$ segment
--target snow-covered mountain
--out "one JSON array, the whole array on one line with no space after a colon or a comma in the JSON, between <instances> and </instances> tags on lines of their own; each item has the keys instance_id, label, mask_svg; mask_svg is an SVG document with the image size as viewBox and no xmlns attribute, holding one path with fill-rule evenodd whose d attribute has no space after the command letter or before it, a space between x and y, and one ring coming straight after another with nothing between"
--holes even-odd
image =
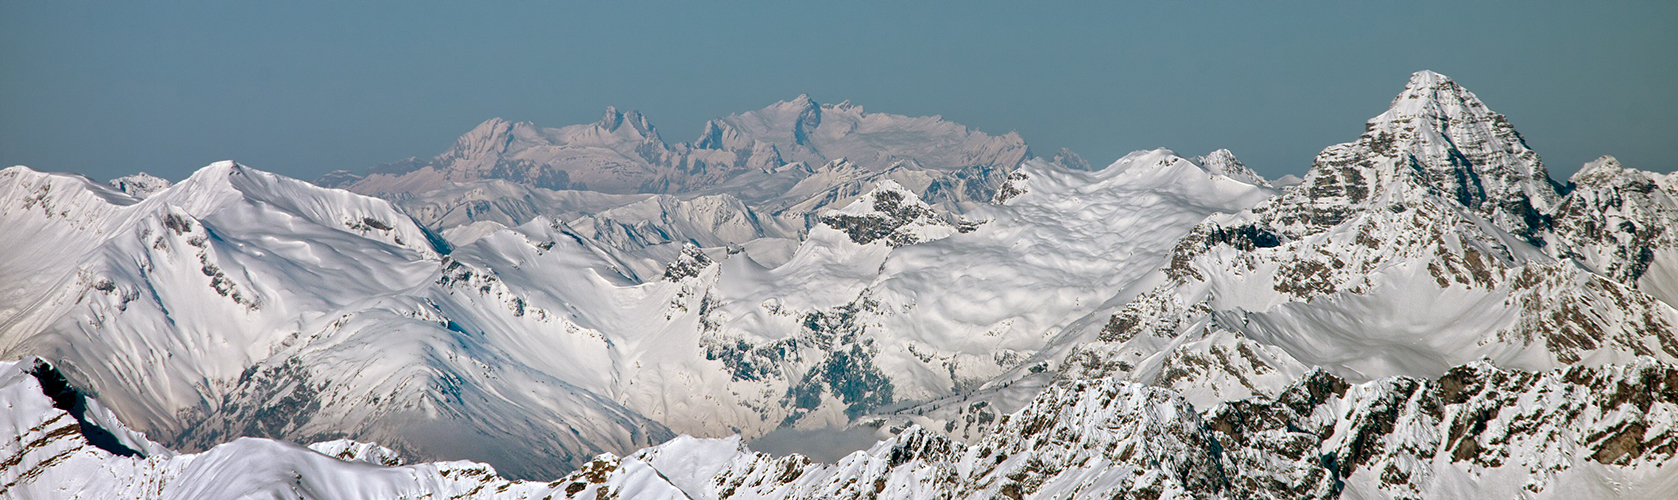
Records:
<instances>
[{"instance_id":1,"label":"snow-covered mountain","mask_svg":"<svg viewBox=\"0 0 1678 500\"><path fill-rule=\"evenodd\" d=\"M768 107L707 122L700 136L692 142L668 144L641 113L608 108L598 122L554 129L496 118L484 122L460 138L453 147L431 160L411 159L374 167L364 175L337 171L316 182L323 185L383 196L423 193L456 184L488 179L502 179L546 189L592 190L608 193L691 193L709 188L751 191L752 185L798 183L812 178L812 167L844 158L869 174L895 167L921 171L941 182L931 201L984 201L1007 173L1030 155L1019 135L991 136L936 117L914 117L868 112L851 103L819 104L804 95ZM750 193L735 192L736 197L751 199Z\"/></svg>"},{"instance_id":2,"label":"snow-covered mountain","mask_svg":"<svg viewBox=\"0 0 1678 500\"><path fill-rule=\"evenodd\" d=\"M18 166L0 172L0 233L17 236L1 258L0 349L12 356L36 354L52 358L78 386L94 390L122 419L175 446L199 450L242 435L318 440L341 435L381 441L412 456L431 457L446 449L458 457L541 464L520 474L567 470L601 450L626 450L667 439L670 431L580 384L599 383L606 374L576 367L553 373L514 361L540 339L543 352L558 352L599 365L605 339L545 309L526 307L489 271L465 272L473 262L440 256L441 241L383 200L332 190L225 162L202 169L189 179L139 200L75 176L39 173ZM570 274L550 277L572 281L614 279L613 266L572 238L550 244L577 261ZM478 340L493 334L520 339L498 342ZM471 274L470 286L447 279Z\"/></svg>"},{"instance_id":3,"label":"snow-covered mountain","mask_svg":"<svg viewBox=\"0 0 1678 500\"><path fill-rule=\"evenodd\" d=\"M943 212L887 177L840 209L828 210L801 241L728 196L571 196L578 218L567 222L541 215L514 227L467 225L437 236L386 201L319 187L229 163L216 164L141 200L74 176L6 169L4 232L39 236L5 251L4 353L52 358L77 385L98 393L125 420L171 446L198 451L244 434L307 441L344 437L377 441L413 458L468 458L490 462L518 478L558 474L602 451L627 452L678 432L755 437L779 427L839 427L876 408L953 394L1003 372L1035 353L1063 323L1087 313L1131 279L1162 262L1171 244L1209 214L1252 207L1271 192L1210 172L1164 150L1134 154L1099 172L1081 172L1042 162L1029 163L1010 180L1030 192L962 215ZM649 270L654 250L670 252L669 260ZM975 279L1006 286L974 287Z\"/></svg>"},{"instance_id":4,"label":"snow-covered mountain","mask_svg":"<svg viewBox=\"0 0 1678 500\"><path fill-rule=\"evenodd\" d=\"M785 260L806 231L819 223L823 212L849 203L884 181L894 182L939 208L959 212L990 201L1008 174L1031 155L1016 133L993 137L935 117L914 117L868 112L851 103L820 104L803 95L793 100L707 122L699 139L685 143L667 144L642 114L608 109L599 122L554 129L493 118L461 137L451 149L430 160L411 159L374 167L365 175L336 171L315 183L390 198L432 231L470 239L499 227L522 225L539 215L565 223L616 250L637 275L655 274L686 242L706 247L740 247L770 266ZM1051 163L1089 168L1076 154L1062 150ZM630 200L655 199L632 209Z\"/></svg>"},{"instance_id":5,"label":"snow-covered mountain","mask_svg":"<svg viewBox=\"0 0 1678 500\"><path fill-rule=\"evenodd\" d=\"M425 498L524 499L547 498L733 499L1122 498L1594 498L1661 499L1678 487L1672 415L1678 411L1678 369L1645 358L1626 365L1535 373L1511 372L1481 362L1454 368L1438 379L1389 378L1353 385L1317 369L1270 397L1196 408L1172 391L1111 379L1058 381L1012 414L987 413L995 429L968 445L919 426L893 430L894 436L828 465L797 455L777 457L751 451L737 438L703 439L684 436L626 455L600 454L569 475L549 481L509 481L488 465L457 461L405 465L388 448L341 439L302 446L260 438L241 438L200 453L178 454L125 427L96 401L69 388L55 368L37 359L0 363L0 395L10 406L0 426L0 452L10 457L0 472L0 493L17 498Z\"/></svg>"},{"instance_id":6,"label":"snow-covered mountain","mask_svg":"<svg viewBox=\"0 0 1678 500\"><path fill-rule=\"evenodd\" d=\"M887 421L911 421L966 437L986 430L972 419L986 407L1012 410L1052 379L1115 377L1178 390L1198 407L1248 397L1270 397L1316 366L1355 382L1398 376L1434 378L1453 366L1485 359L1505 368L1533 370L1627 362L1644 355L1670 362L1678 358L1678 312L1662 298L1675 282L1661 262L1675 247L1660 237L1673 226L1663 176L1625 169L1604 159L1584 170L1564 196L1506 121L1445 76L1423 71L1414 76L1389 111L1371 119L1358 141L1326 148L1301 183L1249 210L1211 216L1175 244L1165 265L1108 299L1099 310L1067 325L1063 334L1020 367L985 383L975 391L894 411ZM1465 191L1461 179L1480 179L1477 190ZM1636 262L1647 262L1654 271L1632 272Z\"/></svg>"},{"instance_id":7,"label":"snow-covered mountain","mask_svg":"<svg viewBox=\"0 0 1678 500\"><path fill-rule=\"evenodd\" d=\"M436 160L384 167L350 186L385 198L317 186L224 161L175 184L140 174L106 184L14 166L0 173L0 355L0 390L8 404L6 486L50 498L54 480L94 496L165 497L292 491L303 497L384 497L951 498L1124 496L1202 498L1657 497L1673 488L1678 348L1678 204L1673 177L1629 169L1606 157L1557 184L1507 120L1444 75L1422 71L1356 141L1326 148L1299 182L1267 182L1225 150L1187 159L1167 150L1138 151L1096 170L1068 151L1049 161L1030 157L1016 136L991 137L933 118L908 118L798 100L712 122L697 142L668 146L640 114L611 111L597 124L554 129L490 121ZM834 464L754 453L741 444L783 429L805 432L845 428L885 439Z\"/></svg>"},{"instance_id":8,"label":"snow-covered mountain","mask_svg":"<svg viewBox=\"0 0 1678 500\"><path fill-rule=\"evenodd\" d=\"M1678 178L1671 174L1665 176L1623 167L1614 157L1606 156L1588 164L1569 179L1569 191L1554 210L1545 214L1556 243L1550 253L1576 262L1596 272L1672 304L1678 305L1678 200L1673 195L1678 192Z\"/></svg>"},{"instance_id":9,"label":"snow-covered mountain","mask_svg":"<svg viewBox=\"0 0 1678 500\"><path fill-rule=\"evenodd\" d=\"M1253 380L1269 370L1293 371L1319 365L1356 381L1392 376L1435 377L1451 366L1485 358L1505 367L1539 370L1584 363L1624 362L1649 354L1667 361L1678 359L1678 310L1640 289L1667 290L1673 281L1663 273L1593 274L1612 258L1601 254L1667 255L1673 244L1658 238L1662 229L1629 230L1624 245L1595 229L1609 219L1658 228L1672 227L1667 192L1633 187L1631 204L1603 201L1616 188L1591 173L1620 168L1601 164L1584 170L1585 187L1563 196L1505 119L1443 75L1423 71L1415 75L1389 111L1371 120L1359 141L1325 149L1299 186L1246 212L1210 218L1175 246L1170 265L1122 306L1090 323L1095 343L1081 345L1066 366L1083 377L1117 372L1175 387L1199 386L1209 401L1273 392ZM1220 380L1210 384L1170 367L1173 356L1211 364L1197 370ZM1236 362L1224 353L1254 352L1250 362ZM1626 174L1651 186L1646 174L1633 171Z\"/></svg>"}]
</instances>

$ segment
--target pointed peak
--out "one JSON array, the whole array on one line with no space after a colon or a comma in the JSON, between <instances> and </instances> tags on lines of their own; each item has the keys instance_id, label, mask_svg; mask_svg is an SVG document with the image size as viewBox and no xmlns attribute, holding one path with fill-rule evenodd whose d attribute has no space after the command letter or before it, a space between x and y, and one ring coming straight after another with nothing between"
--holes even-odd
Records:
<instances>
[{"instance_id":1,"label":"pointed peak","mask_svg":"<svg viewBox=\"0 0 1678 500\"><path fill-rule=\"evenodd\" d=\"M1209 172L1250 184L1264 186L1270 185L1263 177L1247 167L1227 149L1218 149L1206 155L1188 159L1193 163L1197 164Z\"/></svg>"},{"instance_id":2,"label":"pointed peak","mask_svg":"<svg viewBox=\"0 0 1678 500\"><path fill-rule=\"evenodd\" d=\"M653 134L654 128L648 119L638 110L620 110L614 106L608 106L600 119L596 122L595 127L608 132L615 132L621 127L627 124L639 134L645 136Z\"/></svg>"},{"instance_id":3,"label":"pointed peak","mask_svg":"<svg viewBox=\"0 0 1678 500\"><path fill-rule=\"evenodd\" d=\"M714 262L705 254L701 248L691 242L683 243L683 248L677 258L668 265L663 276L666 281L676 282L698 276Z\"/></svg>"},{"instance_id":4,"label":"pointed peak","mask_svg":"<svg viewBox=\"0 0 1678 500\"><path fill-rule=\"evenodd\" d=\"M480 123L480 124L474 127L472 131L467 134L469 135L486 133L490 133L493 131L510 129L515 124L509 120L499 117L494 117Z\"/></svg>"},{"instance_id":5,"label":"pointed peak","mask_svg":"<svg viewBox=\"0 0 1678 500\"><path fill-rule=\"evenodd\" d=\"M940 239L955 233L972 231L978 225L964 222L958 228L912 192L887 178L876 183L873 189L842 208L829 211L821 217L822 224L848 234L852 242L865 245L881 240L893 248Z\"/></svg>"},{"instance_id":6,"label":"pointed peak","mask_svg":"<svg viewBox=\"0 0 1678 500\"><path fill-rule=\"evenodd\" d=\"M914 197L915 202L919 202L919 198L915 194L892 179L883 179L876 184L874 188L870 193L872 195L885 191L893 191L900 192L909 196Z\"/></svg>"},{"instance_id":7,"label":"pointed peak","mask_svg":"<svg viewBox=\"0 0 1678 500\"><path fill-rule=\"evenodd\" d=\"M812 134L820 124L822 117L821 107L804 95L800 95L799 100L793 104L800 107L799 114L794 124L793 133L795 144L810 146Z\"/></svg>"},{"instance_id":8,"label":"pointed peak","mask_svg":"<svg viewBox=\"0 0 1678 500\"><path fill-rule=\"evenodd\" d=\"M727 150L751 147L755 150L755 145L746 142L745 136L731 124L724 120L713 119L706 122L698 139L693 142L693 147L701 149L710 149Z\"/></svg>"},{"instance_id":9,"label":"pointed peak","mask_svg":"<svg viewBox=\"0 0 1678 500\"><path fill-rule=\"evenodd\" d=\"M485 139L508 134L519 124L500 117L494 117L480 123L457 140L457 146L462 141L473 141Z\"/></svg>"},{"instance_id":10,"label":"pointed peak","mask_svg":"<svg viewBox=\"0 0 1678 500\"><path fill-rule=\"evenodd\" d=\"M232 160L224 160L214 162L199 169L178 184L192 183L202 185L221 185L227 178L246 174L247 171L267 174L259 170L251 169Z\"/></svg>"},{"instance_id":11,"label":"pointed peak","mask_svg":"<svg viewBox=\"0 0 1678 500\"><path fill-rule=\"evenodd\" d=\"M1363 134L1355 142L1331 146L1320 153L1301 184L1291 191L1313 200L1314 208L1329 204L1339 205L1335 216L1313 217L1313 227L1321 228L1340 223L1357 210L1415 196L1437 196L1442 202L1458 204L1510 233L1532 237L1544 229L1542 220L1527 215L1549 209L1560 197L1536 152L1531 151L1506 117L1487 108L1473 93L1441 74L1427 71L1415 73L1388 110L1367 121ZM1320 214L1327 211L1311 208Z\"/></svg>"},{"instance_id":12,"label":"pointed peak","mask_svg":"<svg viewBox=\"0 0 1678 500\"><path fill-rule=\"evenodd\" d=\"M231 174L236 173L244 168L242 165L232 160L223 160L214 162L199 170L199 172L220 173L224 172Z\"/></svg>"},{"instance_id":13,"label":"pointed peak","mask_svg":"<svg viewBox=\"0 0 1678 500\"><path fill-rule=\"evenodd\" d=\"M1585 164L1579 171L1575 173L1575 177L1582 175L1589 175L1599 173L1617 173L1625 169L1615 156L1605 155Z\"/></svg>"},{"instance_id":14,"label":"pointed peak","mask_svg":"<svg viewBox=\"0 0 1678 500\"><path fill-rule=\"evenodd\" d=\"M1390 109L1370 122L1400 121L1416 117L1428 117L1439 120L1454 121L1484 117L1493 114L1474 94L1444 75L1424 70L1413 74L1405 87L1391 103Z\"/></svg>"},{"instance_id":15,"label":"pointed peak","mask_svg":"<svg viewBox=\"0 0 1678 500\"><path fill-rule=\"evenodd\" d=\"M1448 76L1429 70L1421 70L1412 74L1406 88L1411 89L1435 88L1455 84Z\"/></svg>"},{"instance_id":16,"label":"pointed peak","mask_svg":"<svg viewBox=\"0 0 1678 500\"><path fill-rule=\"evenodd\" d=\"M1201 157L1207 161L1237 165L1243 164L1234 156L1232 152L1227 149L1220 148Z\"/></svg>"},{"instance_id":17,"label":"pointed peak","mask_svg":"<svg viewBox=\"0 0 1678 500\"><path fill-rule=\"evenodd\" d=\"M829 214L836 215L864 216L877 215L892 211L881 207L881 205L890 205L894 207L904 207L911 210L924 209L930 211L931 207L919 198L916 194L890 179L883 179L874 184L873 188L846 206L830 211Z\"/></svg>"},{"instance_id":18,"label":"pointed peak","mask_svg":"<svg viewBox=\"0 0 1678 500\"><path fill-rule=\"evenodd\" d=\"M623 113L613 106L608 105L601 119L596 123L602 128L608 130L615 130L622 124L624 117Z\"/></svg>"},{"instance_id":19,"label":"pointed peak","mask_svg":"<svg viewBox=\"0 0 1678 500\"><path fill-rule=\"evenodd\" d=\"M862 166L852 161L846 157L841 156L833 159L814 170L817 172L845 172L863 170Z\"/></svg>"},{"instance_id":20,"label":"pointed peak","mask_svg":"<svg viewBox=\"0 0 1678 500\"><path fill-rule=\"evenodd\" d=\"M1422 101L1451 102L1472 100L1477 103L1477 99L1464 88L1445 75L1428 70L1424 70L1412 74L1405 87L1393 101L1394 108L1407 101Z\"/></svg>"},{"instance_id":21,"label":"pointed peak","mask_svg":"<svg viewBox=\"0 0 1678 500\"><path fill-rule=\"evenodd\" d=\"M1587 163L1570 177L1568 181L1580 186L1595 185L1626 185L1651 183L1655 181L1654 177L1645 172L1623 166L1614 156L1604 155L1593 161Z\"/></svg>"},{"instance_id":22,"label":"pointed peak","mask_svg":"<svg viewBox=\"0 0 1678 500\"><path fill-rule=\"evenodd\" d=\"M1069 149L1062 147L1052 157L1050 162L1070 169L1087 171L1091 170L1091 166L1086 160L1076 153Z\"/></svg>"}]
</instances>

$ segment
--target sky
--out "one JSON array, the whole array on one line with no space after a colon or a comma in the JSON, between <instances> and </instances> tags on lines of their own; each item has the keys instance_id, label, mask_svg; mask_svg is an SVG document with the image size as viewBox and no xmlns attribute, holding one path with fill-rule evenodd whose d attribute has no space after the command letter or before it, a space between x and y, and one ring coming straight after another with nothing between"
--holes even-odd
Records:
<instances>
[{"instance_id":1,"label":"sky","mask_svg":"<svg viewBox=\"0 0 1678 500\"><path fill-rule=\"evenodd\" d=\"M607 105L643 111L668 142L694 141L705 121L807 94L819 102L851 101L871 111L942 117L994 135L1017 131L1040 156L1068 147L1094 164L1106 164L1132 150L1166 147L1188 156L1226 147L1266 177L1303 173L1321 148L1357 138L1365 120L1382 112L1414 71L1429 69L1449 75L1509 118L1559 180L1598 155L1613 154L1628 166L1667 173L1678 162L1678 2L1347 1L976 2L428 2L132 2L0 0L0 164L81 173L100 181L142 170L175 180L222 158L304 179L411 157L434 157L469 129L492 116L554 127L596 121Z\"/></svg>"}]
</instances>

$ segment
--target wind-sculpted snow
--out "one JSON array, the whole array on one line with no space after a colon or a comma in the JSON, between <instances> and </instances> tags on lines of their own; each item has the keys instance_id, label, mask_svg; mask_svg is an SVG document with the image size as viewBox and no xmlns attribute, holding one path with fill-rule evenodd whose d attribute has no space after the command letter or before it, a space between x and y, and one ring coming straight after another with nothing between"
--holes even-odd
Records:
<instances>
[{"instance_id":1,"label":"wind-sculpted snow","mask_svg":"<svg viewBox=\"0 0 1678 500\"><path fill-rule=\"evenodd\" d=\"M480 237L505 228L524 225L538 218L558 222L623 263L628 274L638 280L656 278L662 267L678 254L683 244L693 243L707 248L743 247L759 261L775 260L756 251L760 246L795 245L804 227L802 217L786 221L763 215L732 196L724 194L680 198L672 195L614 195L585 191L557 191L521 185L501 180L490 180L458 185L414 196L401 196L394 202L425 226L439 233L454 246L466 245Z\"/></svg>"},{"instance_id":2,"label":"wind-sculpted snow","mask_svg":"<svg viewBox=\"0 0 1678 500\"><path fill-rule=\"evenodd\" d=\"M463 226L476 222L492 222L508 227L521 225L539 216L554 220L567 221L654 197L648 194L618 195L587 191L542 189L498 179L493 179L449 186L445 188L396 198L392 201L425 227L442 230Z\"/></svg>"},{"instance_id":3,"label":"wind-sculpted snow","mask_svg":"<svg viewBox=\"0 0 1678 500\"><path fill-rule=\"evenodd\" d=\"M57 252L27 245L6 250L9 282L4 352L40 355L64 364L73 383L107 395L114 411L171 446L200 451L245 435L309 442L345 438L379 441L409 459L469 458L491 462L519 478L568 471L599 451L625 452L679 433L757 437L785 425L807 429L841 426L877 409L964 391L1024 362L1062 326L1162 261L1172 242L1209 213L1243 209L1269 196L1266 190L1211 173L1164 150L1133 155L1100 172L1079 172L1036 161L1015 182L1030 193L966 217L944 212L887 177L837 210L780 259L760 259L751 245L699 248L760 235L767 228L727 197L637 199L603 211L605 199L577 198L578 219L564 223L538 215L519 226L475 226L448 245L384 201L316 187L231 164L217 164L142 201L80 179L13 169L6 225L19 234L46 232ZM637 248L680 252L656 267ZM628 227L613 221L636 219L655 222ZM667 240L634 240L663 231ZM760 260L785 261L769 269Z\"/></svg>"},{"instance_id":4,"label":"wind-sculpted snow","mask_svg":"<svg viewBox=\"0 0 1678 500\"><path fill-rule=\"evenodd\" d=\"M956 219L940 213L890 182L841 209L829 212L787 264L766 273L724 263L704 324L708 357L728 364L738 384L762 386L765 393L784 393L792 413L769 412L770 421L803 426L840 425L865 412L899 402L933 399L968 390L1021 364L1044 347L1065 321L1100 306L1100 301L1162 262L1171 243L1197 221L1219 210L1240 210L1269 196L1268 190L1210 173L1166 150L1136 153L1099 172L1078 172L1039 162L1027 162L1014 182L1024 193L1005 204L980 207Z\"/></svg>"},{"instance_id":5,"label":"wind-sculpted snow","mask_svg":"<svg viewBox=\"0 0 1678 500\"><path fill-rule=\"evenodd\" d=\"M121 426L89 398L87 409L107 416L93 427L79 427L22 365L52 368L38 361L0 363L0 397L10 408L0 424L1 494L17 498L224 498L277 495L293 498L627 498L716 499L1137 498L1664 498L1678 483L1678 368L1644 358L1628 364L1533 373L1502 370L1481 362L1454 368L1438 379L1389 378L1353 385L1318 369L1287 386L1274 397L1236 401L1198 410L1170 391L1111 378L1055 382L1018 411L997 416L994 430L967 445L918 426L894 429L894 436L828 465L797 455L777 457L748 450L738 438L702 439L684 436L625 455L601 454L567 475L548 482L503 479L489 466L464 461L400 465L380 445L339 440L302 446L246 437L196 454L176 454ZM119 454L90 443L89 430L125 437L146 453Z\"/></svg>"},{"instance_id":6,"label":"wind-sculpted snow","mask_svg":"<svg viewBox=\"0 0 1678 500\"><path fill-rule=\"evenodd\" d=\"M597 394L599 373L549 372L507 360L526 336L548 339L550 349L600 352L603 339L561 317L563 305L531 303L481 266L471 289L450 286L432 236L385 201L321 187L222 162L199 171L193 177L140 201L75 177L34 172L17 166L4 172L2 233L31 236L4 251L0 349L11 355L37 354L61 364L72 383L108 395L104 401L128 421L174 446L199 450L245 435L310 440L353 436L380 440L412 457L469 457L516 464L537 456L562 457L550 472L565 471L603 449L627 450L669 438L667 429ZM576 274L602 280L616 265L572 238L560 237L564 254L577 256ZM514 467L514 474L540 473Z\"/></svg>"}]
</instances>

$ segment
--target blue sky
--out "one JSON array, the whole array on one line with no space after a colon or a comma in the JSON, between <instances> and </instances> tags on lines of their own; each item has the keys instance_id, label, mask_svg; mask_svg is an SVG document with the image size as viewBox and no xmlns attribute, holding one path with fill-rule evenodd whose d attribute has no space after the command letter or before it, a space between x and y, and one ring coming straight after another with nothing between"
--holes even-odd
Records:
<instances>
[{"instance_id":1,"label":"blue sky","mask_svg":"<svg viewBox=\"0 0 1678 500\"><path fill-rule=\"evenodd\" d=\"M1224 146L1265 175L1303 173L1316 151L1359 135L1364 120L1381 112L1414 70L1431 69L1451 76L1509 117L1559 179L1600 154L1614 154L1631 167L1667 172L1678 164L1678 2L1277 2L959 2L462 2L48 2L0 1L0 163L83 173L100 180L141 170L175 179L222 158L306 179L334 170L439 153L473 125L495 116L553 126L594 121L606 105L643 110L668 142L693 140L705 120L806 94L823 103L849 100L873 111L944 117L990 133L1019 132L1039 155L1065 146L1102 165L1134 149L1165 147L1193 155Z\"/></svg>"}]
</instances>

